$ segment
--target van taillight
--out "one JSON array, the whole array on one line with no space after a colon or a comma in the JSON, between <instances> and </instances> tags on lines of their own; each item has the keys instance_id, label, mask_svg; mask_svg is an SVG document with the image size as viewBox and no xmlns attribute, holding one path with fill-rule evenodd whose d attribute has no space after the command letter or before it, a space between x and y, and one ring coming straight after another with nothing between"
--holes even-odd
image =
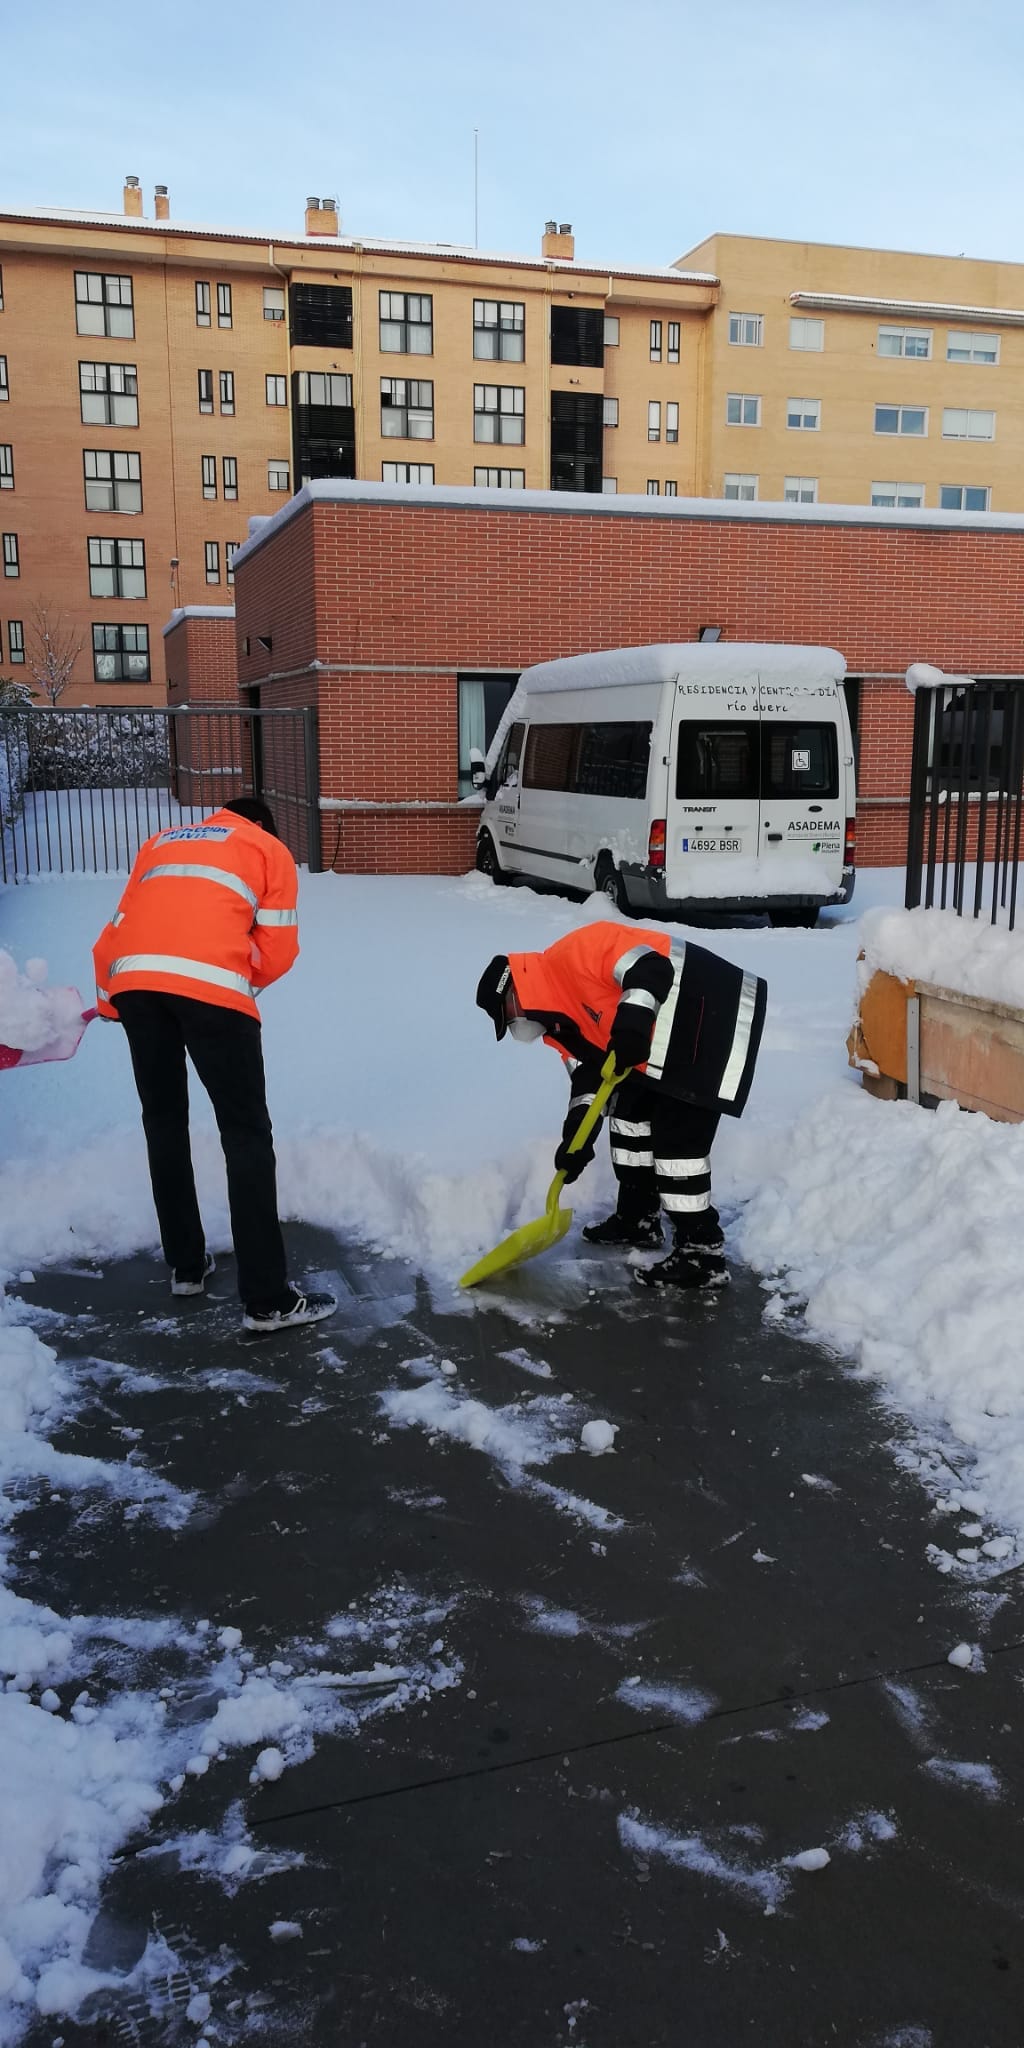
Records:
<instances>
[{"instance_id":1,"label":"van taillight","mask_svg":"<svg viewBox=\"0 0 1024 2048\"><path fill-rule=\"evenodd\" d=\"M856 818L847 818L845 826L844 857L844 867L854 867L856 858Z\"/></svg>"},{"instance_id":2,"label":"van taillight","mask_svg":"<svg viewBox=\"0 0 1024 2048\"><path fill-rule=\"evenodd\" d=\"M664 869L666 858L666 821L662 819L652 820L649 833L648 856L648 867L656 869Z\"/></svg>"}]
</instances>

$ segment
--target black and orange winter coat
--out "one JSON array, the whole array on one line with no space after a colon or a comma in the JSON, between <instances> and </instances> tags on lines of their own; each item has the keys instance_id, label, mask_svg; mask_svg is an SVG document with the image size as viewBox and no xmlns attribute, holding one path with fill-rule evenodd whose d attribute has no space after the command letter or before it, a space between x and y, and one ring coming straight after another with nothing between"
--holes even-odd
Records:
<instances>
[{"instance_id":1,"label":"black and orange winter coat","mask_svg":"<svg viewBox=\"0 0 1024 2048\"><path fill-rule=\"evenodd\" d=\"M150 838L140 849L117 911L96 942L93 953L99 1009L109 1017L116 1017L113 1000L120 993L140 989L164 991L259 1016L254 994L287 973L298 955L297 871L291 855L283 843L254 822L223 809L193 825L170 827Z\"/></svg>"},{"instance_id":2,"label":"black and orange winter coat","mask_svg":"<svg viewBox=\"0 0 1024 2048\"><path fill-rule=\"evenodd\" d=\"M668 1094L727 1115L740 1116L748 1097L764 1023L768 985L700 946L672 942L665 931L597 921L572 932L542 952L509 955L513 985L522 1011L543 1024L545 1038L568 1059L591 1067L604 1056L617 1021L629 1016L634 1029L639 1025L650 1050L634 1071Z\"/></svg>"}]
</instances>

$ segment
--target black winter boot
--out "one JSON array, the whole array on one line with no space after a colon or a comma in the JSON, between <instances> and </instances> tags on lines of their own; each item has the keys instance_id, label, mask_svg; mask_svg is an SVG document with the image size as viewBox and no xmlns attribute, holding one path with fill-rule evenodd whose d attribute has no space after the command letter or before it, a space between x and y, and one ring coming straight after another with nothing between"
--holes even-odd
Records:
<instances>
[{"instance_id":1,"label":"black winter boot","mask_svg":"<svg viewBox=\"0 0 1024 2048\"><path fill-rule=\"evenodd\" d=\"M587 1242L597 1245L655 1250L660 1248L663 1242L663 1234L660 1218L657 1212L639 1217L631 1221L616 1212L603 1221L583 1228L582 1235Z\"/></svg>"},{"instance_id":2,"label":"black winter boot","mask_svg":"<svg viewBox=\"0 0 1024 2048\"><path fill-rule=\"evenodd\" d=\"M704 1211L674 1218L674 1240L676 1249L695 1255L706 1253L721 1254L724 1248L724 1239L718 1211L712 1206Z\"/></svg>"},{"instance_id":3,"label":"black winter boot","mask_svg":"<svg viewBox=\"0 0 1024 2048\"><path fill-rule=\"evenodd\" d=\"M667 1257L651 1266L633 1269L633 1278L637 1285L648 1289L669 1288L688 1290L715 1289L727 1285L729 1277L724 1258L720 1252L702 1250L692 1254L677 1245Z\"/></svg>"}]
</instances>

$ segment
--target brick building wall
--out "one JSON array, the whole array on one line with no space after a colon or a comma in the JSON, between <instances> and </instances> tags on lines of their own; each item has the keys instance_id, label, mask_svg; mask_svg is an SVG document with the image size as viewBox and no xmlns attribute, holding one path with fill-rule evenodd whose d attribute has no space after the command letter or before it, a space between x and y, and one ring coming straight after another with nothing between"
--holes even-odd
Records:
<instances>
[{"instance_id":1,"label":"brick building wall","mask_svg":"<svg viewBox=\"0 0 1024 2048\"><path fill-rule=\"evenodd\" d=\"M913 709L902 675L912 660L980 676L1024 671L1024 520L834 510L653 501L648 505L532 494L525 502L466 501L453 491L391 493L360 485L316 485L256 535L235 569L239 682L267 704L317 700L323 796L352 807L325 817L325 860L360 871L454 872L472 863L474 812L457 804L458 676L465 673L514 672L543 659L605 647L696 639L703 625L716 624L727 639L833 645L844 653L851 678L859 678L859 843L865 864L892 864L904 859Z\"/></svg>"}]
</instances>

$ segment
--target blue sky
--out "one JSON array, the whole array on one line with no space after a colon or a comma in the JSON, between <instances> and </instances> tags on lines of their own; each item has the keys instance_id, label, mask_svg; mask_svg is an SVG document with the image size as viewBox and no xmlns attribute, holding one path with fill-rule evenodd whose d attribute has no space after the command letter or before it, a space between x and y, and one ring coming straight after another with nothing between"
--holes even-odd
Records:
<instances>
[{"instance_id":1,"label":"blue sky","mask_svg":"<svg viewBox=\"0 0 1024 2048\"><path fill-rule=\"evenodd\" d=\"M290 232L300 229L306 193L338 193L346 232L447 241L473 241L473 128L480 129L480 247L532 254L547 217L573 222L579 256L597 262L669 263L713 229L1024 260L1020 102L1024 60L1024 11L1017 0L831 0L677 0L519 0L515 7L456 0L288 8L260 0L241 8L172 0L110 15L52 0L43 17L9 7L4 32L4 116L0 138L0 208L51 204L119 210L124 174L139 174L151 213L153 183L167 182L178 219Z\"/></svg>"}]
</instances>

